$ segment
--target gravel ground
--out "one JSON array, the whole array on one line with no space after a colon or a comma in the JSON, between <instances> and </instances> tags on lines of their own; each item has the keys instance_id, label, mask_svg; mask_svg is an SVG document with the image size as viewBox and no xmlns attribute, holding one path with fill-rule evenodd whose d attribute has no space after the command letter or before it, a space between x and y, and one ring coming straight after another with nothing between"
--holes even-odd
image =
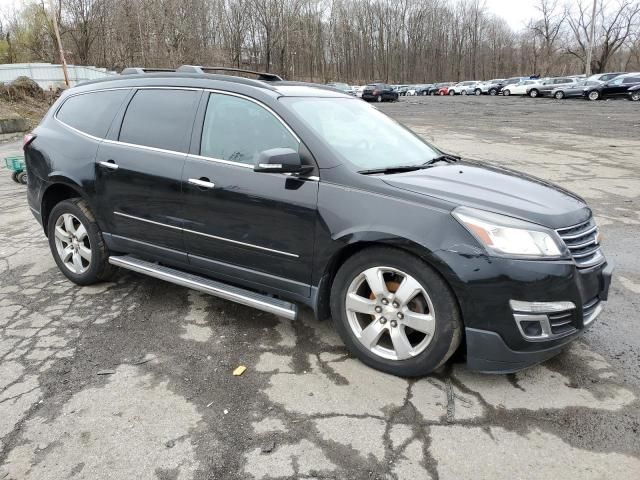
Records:
<instances>
[{"instance_id":1,"label":"gravel ground","mask_svg":"<svg viewBox=\"0 0 640 480\"><path fill-rule=\"evenodd\" d=\"M609 301L593 328L559 357L515 375L489 376L469 372L458 360L431 377L409 381L373 371L348 355L328 322L318 322L306 311L296 323L135 274L120 272L110 283L82 288L70 284L56 268L41 230L26 206L25 188L12 182L5 171L0 180L0 479L256 479L279 478L394 479L501 479L526 478L637 479L640 468L640 330L637 325L640 290L639 229L640 166L639 105L624 101L595 103L495 97L419 97L379 106L447 151L520 169L577 191L590 202L605 233L604 252L618 264ZM0 157L19 150L19 143L0 145ZM230 374L240 364L249 368L240 378Z\"/></svg>"}]
</instances>

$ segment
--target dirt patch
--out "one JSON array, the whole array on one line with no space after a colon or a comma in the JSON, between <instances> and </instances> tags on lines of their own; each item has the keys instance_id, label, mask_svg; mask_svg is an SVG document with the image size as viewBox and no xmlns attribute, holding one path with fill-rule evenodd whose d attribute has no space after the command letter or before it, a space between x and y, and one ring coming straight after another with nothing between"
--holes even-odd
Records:
<instances>
[{"instance_id":1,"label":"dirt patch","mask_svg":"<svg viewBox=\"0 0 640 480\"><path fill-rule=\"evenodd\" d=\"M37 83L26 77L19 77L9 84L0 86L0 119L25 119L24 131L30 130L38 124L49 108L53 104L60 94L62 90L50 91L45 91L39 87Z\"/></svg>"}]
</instances>

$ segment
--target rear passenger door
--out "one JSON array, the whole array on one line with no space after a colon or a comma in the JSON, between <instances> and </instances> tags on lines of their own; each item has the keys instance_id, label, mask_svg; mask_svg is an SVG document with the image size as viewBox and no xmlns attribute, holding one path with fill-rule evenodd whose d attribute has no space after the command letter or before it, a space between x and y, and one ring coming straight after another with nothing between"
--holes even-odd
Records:
<instances>
[{"instance_id":1,"label":"rear passenger door","mask_svg":"<svg viewBox=\"0 0 640 480\"><path fill-rule=\"evenodd\" d=\"M185 241L191 266L223 279L239 279L245 284L249 282L259 289L266 287L275 293L281 291L305 297L309 297L316 219L318 182L316 178L297 178L281 174L257 173L252 170L259 152L273 148L286 147L298 150L301 146L300 141L276 115L263 104L244 96L221 93L211 93L208 99L204 98L196 123L203 128L194 130L192 149L184 168L183 181L185 216ZM314 164L312 159L303 155L303 163Z\"/></svg>"},{"instance_id":2,"label":"rear passenger door","mask_svg":"<svg viewBox=\"0 0 640 480\"><path fill-rule=\"evenodd\" d=\"M202 94L201 90L164 88L141 88L134 92L115 123L106 140L100 144L96 160L96 191L101 210L107 219L106 232L111 235L113 249L131 252L157 254L164 258L187 262L182 233L181 176L198 103Z\"/></svg>"}]
</instances>

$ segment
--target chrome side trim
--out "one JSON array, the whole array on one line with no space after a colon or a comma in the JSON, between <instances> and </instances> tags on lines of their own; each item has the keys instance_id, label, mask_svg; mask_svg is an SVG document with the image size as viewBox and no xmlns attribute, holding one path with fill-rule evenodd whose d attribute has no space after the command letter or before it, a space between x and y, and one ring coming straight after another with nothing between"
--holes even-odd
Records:
<instances>
[{"instance_id":1,"label":"chrome side trim","mask_svg":"<svg viewBox=\"0 0 640 480\"><path fill-rule=\"evenodd\" d=\"M161 153L184 157L188 156L186 152L181 152L143 145L135 144L107 139L102 139L101 141L107 144L130 147L140 149Z\"/></svg>"},{"instance_id":2,"label":"chrome side trim","mask_svg":"<svg viewBox=\"0 0 640 480\"><path fill-rule=\"evenodd\" d=\"M169 228L176 230L184 230L180 227L179 227L159 222L154 221L131 215L118 211L114 211L114 215L128 218L134 220L140 221L159 226Z\"/></svg>"},{"instance_id":3,"label":"chrome side trim","mask_svg":"<svg viewBox=\"0 0 640 480\"><path fill-rule=\"evenodd\" d=\"M189 233L198 235L203 236L217 240L235 244L245 246L256 249L295 258L299 258L299 255L291 253L269 248L247 243L238 241L201 232L193 230L187 229L183 229L183 231Z\"/></svg>"},{"instance_id":4,"label":"chrome side trim","mask_svg":"<svg viewBox=\"0 0 640 480\"><path fill-rule=\"evenodd\" d=\"M218 159L213 157L209 157L193 154L187 154L187 159L196 159L214 162L228 165L240 167L249 169L253 169L253 165L248 164L244 163L231 161L222 159Z\"/></svg>"},{"instance_id":5,"label":"chrome side trim","mask_svg":"<svg viewBox=\"0 0 640 480\"><path fill-rule=\"evenodd\" d=\"M217 240L244 246L260 250L278 254L294 258L299 258L298 254L291 253L269 248L243 242L213 235L193 230L162 223L127 214L115 210L114 215L125 217L134 220L136 220L152 224L159 226L183 231L184 232L207 237Z\"/></svg>"},{"instance_id":6,"label":"chrome side trim","mask_svg":"<svg viewBox=\"0 0 640 480\"><path fill-rule=\"evenodd\" d=\"M261 294L253 292L195 275L141 260L131 256L113 256L108 259L110 264L124 268L162 280L199 291L283 317L292 320L297 318L297 306L293 304Z\"/></svg>"}]
</instances>

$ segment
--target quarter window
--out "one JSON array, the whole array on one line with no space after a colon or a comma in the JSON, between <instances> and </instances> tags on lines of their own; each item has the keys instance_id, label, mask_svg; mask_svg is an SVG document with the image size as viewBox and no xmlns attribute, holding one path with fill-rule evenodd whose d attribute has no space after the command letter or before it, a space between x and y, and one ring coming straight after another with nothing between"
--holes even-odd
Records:
<instances>
[{"instance_id":1,"label":"quarter window","mask_svg":"<svg viewBox=\"0 0 640 480\"><path fill-rule=\"evenodd\" d=\"M265 150L276 148L291 148L297 151L299 145L296 139L272 113L254 102L246 99L224 94L210 94L202 132L200 155L208 157L248 164L254 164L259 153Z\"/></svg>"},{"instance_id":2,"label":"quarter window","mask_svg":"<svg viewBox=\"0 0 640 480\"><path fill-rule=\"evenodd\" d=\"M120 131L119 140L123 142L178 152L187 152L189 136L193 124L195 107L201 92L186 90L154 89L144 89L137 92L129 104Z\"/></svg>"},{"instance_id":3,"label":"quarter window","mask_svg":"<svg viewBox=\"0 0 640 480\"><path fill-rule=\"evenodd\" d=\"M76 129L99 138L105 137L114 118L129 90L124 89L122 90L108 90L76 95L71 97L66 100L55 116L64 123Z\"/></svg>"}]
</instances>

